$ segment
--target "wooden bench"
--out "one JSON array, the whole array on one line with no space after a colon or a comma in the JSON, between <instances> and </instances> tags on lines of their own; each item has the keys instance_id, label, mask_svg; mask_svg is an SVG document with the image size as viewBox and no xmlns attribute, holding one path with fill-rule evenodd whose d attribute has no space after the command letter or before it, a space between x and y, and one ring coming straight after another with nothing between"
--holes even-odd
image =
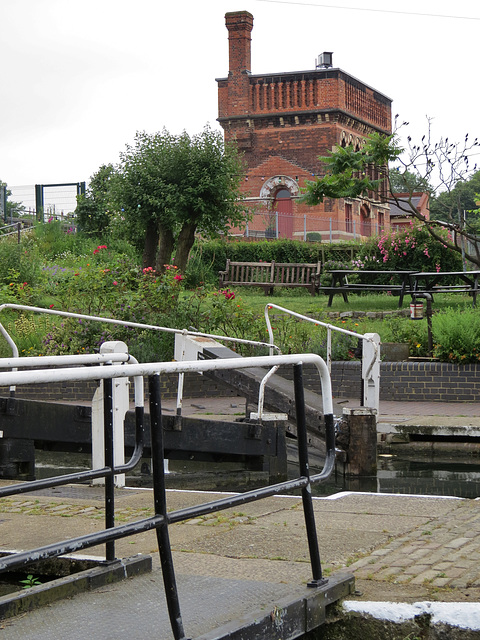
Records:
<instances>
[{"instance_id":1,"label":"wooden bench","mask_svg":"<svg viewBox=\"0 0 480 640\"><path fill-rule=\"evenodd\" d=\"M272 294L274 287L307 287L313 296L319 292L321 263L291 263L261 262L235 262L227 259L225 271L219 271L219 287L223 288L227 286L254 286L263 288L265 295Z\"/></svg>"}]
</instances>

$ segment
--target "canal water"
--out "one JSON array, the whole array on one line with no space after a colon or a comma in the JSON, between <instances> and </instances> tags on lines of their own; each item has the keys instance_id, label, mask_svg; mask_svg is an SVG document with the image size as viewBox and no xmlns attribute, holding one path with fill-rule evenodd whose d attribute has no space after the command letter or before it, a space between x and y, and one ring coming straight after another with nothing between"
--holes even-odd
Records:
<instances>
[{"instance_id":1,"label":"canal water","mask_svg":"<svg viewBox=\"0 0 480 640\"><path fill-rule=\"evenodd\" d=\"M314 489L316 495L328 495L341 491L388 493L416 495L451 496L466 498L475 498L480 497L480 460L476 461L470 457L466 459L456 458L452 461L443 461L423 459L413 460L390 455L379 455L377 462L377 476L358 478L352 478L344 474L343 465L338 464L329 481L323 485L317 485Z\"/></svg>"},{"instance_id":2,"label":"canal water","mask_svg":"<svg viewBox=\"0 0 480 640\"><path fill-rule=\"evenodd\" d=\"M420 456L414 459L391 455L379 454L377 462L377 475L370 477L354 478L346 475L342 463L338 462L331 477L328 481L313 488L314 494L326 496L343 491L389 493L421 495L452 496L466 498L480 498L480 459L471 456L465 457L456 456L451 459L432 459ZM41 451L36 451L36 478L42 478L89 469L91 464L90 455L83 453L68 453ZM292 478L298 476L298 466L289 456L288 475ZM311 463L311 472L315 473L321 471L321 461L317 469L314 459ZM186 473L184 488L188 488L192 474ZM228 475L231 469L224 471L219 467L216 473ZM242 487L235 484L228 490L241 491ZM148 476L142 484L148 486Z\"/></svg>"}]
</instances>

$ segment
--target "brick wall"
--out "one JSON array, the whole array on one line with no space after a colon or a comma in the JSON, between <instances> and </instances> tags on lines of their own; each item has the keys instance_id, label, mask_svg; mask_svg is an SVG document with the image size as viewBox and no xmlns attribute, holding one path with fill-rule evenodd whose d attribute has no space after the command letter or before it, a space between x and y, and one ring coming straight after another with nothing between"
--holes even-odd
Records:
<instances>
[{"instance_id":1,"label":"brick wall","mask_svg":"<svg viewBox=\"0 0 480 640\"><path fill-rule=\"evenodd\" d=\"M415 362L382 362L381 367L380 400L417 401L477 402L480 395L480 367L476 365L457 365L445 363ZM96 387L95 381L87 382L72 382L18 386L16 392L17 397L40 400L89 402L92 398ZM335 397L360 398L360 362L334 362L332 366L332 389ZM222 384L211 381L207 377L192 373L185 376L184 389L185 398L224 396L235 396L235 392L229 389ZM177 384L177 377L173 374L161 376L162 397L170 399L176 398ZM319 390L319 378L315 368L307 365L304 370L304 379L305 387L312 390ZM280 370L282 376L292 379L292 368ZM9 387L0 387L0 396L9 396Z\"/></svg>"},{"instance_id":2,"label":"brick wall","mask_svg":"<svg viewBox=\"0 0 480 640\"><path fill-rule=\"evenodd\" d=\"M15 397L38 400L51 401L87 402L91 401L97 387L97 381L85 381L54 383L47 384L45 383L16 386ZM223 396L234 396L235 392L222 385L197 374L185 374L184 385L184 397L189 398ZM160 376L162 398L167 399L177 398L177 375L172 374ZM0 387L0 396L9 396L9 387ZM130 386L130 394L133 401L133 382ZM145 378L145 389L148 390L148 380Z\"/></svg>"},{"instance_id":3,"label":"brick wall","mask_svg":"<svg viewBox=\"0 0 480 640\"><path fill-rule=\"evenodd\" d=\"M480 367L474 364L468 365L456 365L447 363L427 362L381 362L380 400L417 401L478 402L480 395ZM334 362L332 366L332 384L334 397L360 398L360 362L355 361L347 362ZM304 382L306 387L310 389L318 388L319 382L318 375L313 367L306 367L304 373ZM291 377L291 372L281 373L287 377Z\"/></svg>"},{"instance_id":4,"label":"brick wall","mask_svg":"<svg viewBox=\"0 0 480 640\"><path fill-rule=\"evenodd\" d=\"M218 91L219 121L224 130L226 141L234 141L243 153L247 169L247 179L240 185L243 197L259 199L262 204L268 201L259 196L265 181L275 176L289 176L302 188L308 180L322 172L319 158L342 144L360 145L365 137L375 131L389 133L391 129L391 100L339 69L331 68L297 72L283 72L267 75L251 75L251 32L253 28L253 17L247 10L225 14L229 43L229 77L217 79ZM299 204L295 196L292 203L293 228L283 229L281 235L285 237L295 237L303 232L303 214L312 220L312 231L322 232L323 226L317 221L327 218L334 219L336 228L340 224L341 234L351 238L352 230L345 228L344 200L327 201L314 207ZM371 203L367 217L369 224L358 228L362 235L371 235L370 225L381 219L384 226L389 227L388 208ZM352 216L360 221L360 207L358 202L353 202ZM251 230L260 232L266 228L260 220L257 227L251 225ZM232 234L242 234L242 229L231 229ZM275 189L269 196L275 197Z\"/></svg>"}]
</instances>

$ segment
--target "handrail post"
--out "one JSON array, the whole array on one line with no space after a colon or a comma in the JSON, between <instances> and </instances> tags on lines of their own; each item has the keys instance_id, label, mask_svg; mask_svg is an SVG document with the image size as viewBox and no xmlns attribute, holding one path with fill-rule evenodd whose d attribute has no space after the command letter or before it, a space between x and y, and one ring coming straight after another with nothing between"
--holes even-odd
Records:
<instances>
[{"instance_id":1,"label":"handrail post","mask_svg":"<svg viewBox=\"0 0 480 640\"><path fill-rule=\"evenodd\" d=\"M105 466L111 470L105 477L105 525L106 529L115 527L114 508L114 473L113 475L114 461L113 426L113 405L112 378L106 378L103 385L104 389L103 409L104 419L104 436ZM115 540L106 542L106 560L111 561L115 560Z\"/></svg>"},{"instance_id":2,"label":"handrail post","mask_svg":"<svg viewBox=\"0 0 480 640\"><path fill-rule=\"evenodd\" d=\"M150 412L151 434L152 472L154 496L155 514L164 516L162 523L156 528L156 532L168 611L171 625L175 640L184 640L185 638L181 614L168 529L164 461L163 429L161 411L161 396L159 374L149 375Z\"/></svg>"},{"instance_id":3,"label":"handrail post","mask_svg":"<svg viewBox=\"0 0 480 640\"><path fill-rule=\"evenodd\" d=\"M114 460L115 466L121 466L124 462L124 424L125 416L129 408L129 381L125 378L118 378L113 381L112 389L113 405L113 434ZM92 468L101 468L104 464L103 454L104 448L103 436L101 424L102 408L105 392L102 380L92 399ZM110 341L102 344L100 348L100 354L128 354L128 347L123 341ZM125 487L125 474L117 474L114 478L114 484L118 487ZM93 484L103 484L103 478L93 480Z\"/></svg>"},{"instance_id":4,"label":"handrail post","mask_svg":"<svg viewBox=\"0 0 480 640\"><path fill-rule=\"evenodd\" d=\"M312 570L312 581L306 585L310 587L319 587L329 582L322 577L322 572L320 555L317 536L311 491L307 438L303 381L303 366L301 362L294 365L294 386L296 413L298 445L299 465L300 476L308 478L308 484L302 488L302 499L307 535L310 558Z\"/></svg>"},{"instance_id":5,"label":"handrail post","mask_svg":"<svg viewBox=\"0 0 480 640\"><path fill-rule=\"evenodd\" d=\"M364 382L363 387L363 406L375 409L378 417L379 413L380 376L380 336L375 333L366 333L363 340L362 359L362 378Z\"/></svg>"}]
</instances>

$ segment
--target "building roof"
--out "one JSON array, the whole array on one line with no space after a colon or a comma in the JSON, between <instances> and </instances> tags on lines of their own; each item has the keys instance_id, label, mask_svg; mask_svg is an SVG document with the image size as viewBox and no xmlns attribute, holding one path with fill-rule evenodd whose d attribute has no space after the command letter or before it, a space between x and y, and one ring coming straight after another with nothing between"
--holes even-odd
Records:
<instances>
[{"instance_id":1,"label":"building roof","mask_svg":"<svg viewBox=\"0 0 480 640\"><path fill-rule=\"evenodd\" d=\"M395 201L390 201L390 218L401 217L407 217L412 215L408 210L409 200L421 214L425 215L428 220L429 214L429 194L426 192L416 192L412 194L407 194L397 193L392 195L401 202L405 202L405 209L398 206Z\"/></svg>"}]
</instances>

